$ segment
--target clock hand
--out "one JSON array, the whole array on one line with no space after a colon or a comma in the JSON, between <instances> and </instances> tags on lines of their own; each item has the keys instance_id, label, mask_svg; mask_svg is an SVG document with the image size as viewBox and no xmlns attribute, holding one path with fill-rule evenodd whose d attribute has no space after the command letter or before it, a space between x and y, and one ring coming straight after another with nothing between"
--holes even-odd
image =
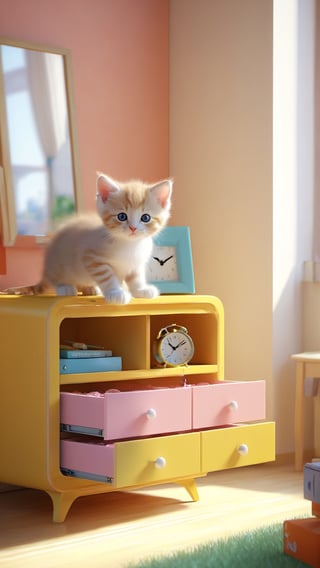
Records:
<instances>
[{"instance_id":1,"label":"clock hand","mask_svg":"<svg viewBox=\"0 0 320 568\"><path fill-rule=\"evenodd\" d=\"M179 344L174 348L176 349L181 346L185 344L186 342L186 340L183 340L179 342Z\"/></svg>"},{"instance_id":2,"label":"clock hand","mask_svg":"<svg viewBox=\"0 0 320 568\"><path fill-rule=\"evenodd\" d=\"M164 260L160 261L161 266L162 266L168 261L173 258L173 255L170 256Z\"/></svg>"},{"instance_id":3,"label":"clock hand","mask_svg":"<svg viewBox=\"0 0 320 568\"><path fill-rule=\"evenodd\" d=\"M163 260L158 258L158 257L153 256L152 258L158 262L159 262L160 266L163 266L166 262L172 258L173 258L173 255L172 255L167 258Z\"/></svg>"},{"instance_id":4,"label":"clock hand","mask_svg":"<svg viewBox=\"0 0 320 568\"><path fill-rule=\"evenodd\" d=\"M169 346L174 350L172 351L174 351L186 343L186 340L183 340L181 341L176 345L175 346L173 345L168 341Z\"/></svg>"}]
</instances>

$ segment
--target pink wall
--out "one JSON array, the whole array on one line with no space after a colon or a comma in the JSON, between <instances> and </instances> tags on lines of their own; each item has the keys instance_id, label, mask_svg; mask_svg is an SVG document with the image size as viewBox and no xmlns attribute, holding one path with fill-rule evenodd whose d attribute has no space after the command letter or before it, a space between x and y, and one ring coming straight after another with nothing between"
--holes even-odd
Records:
<instances>
[{"instance_id":1,"label":"pink wall","mask_svg":"<svg viewBox=\"0 0 320 568\"><path fill-rule=\"evenodd\" d=\"M0 0L0 36L67 48L71 50L84 208L94 209L95 193L95 171L101 170L121 179L137 177L152 181L168 176L168 0L27 0ZM42 251L31 249L7 249L7 276L0 276L0 287L31 283L39 277Z\"/></svg>"}]
</instances>

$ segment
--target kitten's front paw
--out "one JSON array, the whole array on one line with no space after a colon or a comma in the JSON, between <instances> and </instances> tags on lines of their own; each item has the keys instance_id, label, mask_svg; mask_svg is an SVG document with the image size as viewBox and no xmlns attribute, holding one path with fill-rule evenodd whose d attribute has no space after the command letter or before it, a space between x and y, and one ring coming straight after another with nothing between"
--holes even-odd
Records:
<instances>
[{"instance_id":1,"label":"kitten's front paw","mask_svg":"<svg viewBox=\"0 0 320 568\"><path fill-rule=\"evenodd\" d=\"M127 304L129 303L131 299L131 295L126 291L121 288L113 288L115 289L110 289L105 292L104 295L105 298L108 303L119 304Z\"/></svg>"},{"instance_id":2,"label":"kitten's front paw","mask_svg":"<svg viewBox=\"0 0 320 568\"><path fill-rule=\"evenodd\" d=\"M58 284L57 286L56 284L56 291L57 295L62 296L76 296L77 294L77 288L71 285Z\"/></svg>"},{"instance_id":3,"label":"kitten's front paw","mask_svg":"<svg viewBox=\"0 0 320 568\"><path fill-rule=\"evenodd\" d=\"M146 298L150 299L151 298L155 298L159 296L159 289L152 285L148 285L143 288L138 289L134 291L133 295L137 298Z\"/></svg>"}]
</instances>

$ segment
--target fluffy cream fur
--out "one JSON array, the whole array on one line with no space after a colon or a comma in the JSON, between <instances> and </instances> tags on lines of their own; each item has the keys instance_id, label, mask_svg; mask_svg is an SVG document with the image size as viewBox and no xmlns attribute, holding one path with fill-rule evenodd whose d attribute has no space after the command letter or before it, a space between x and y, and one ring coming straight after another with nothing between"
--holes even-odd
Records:
<instances>
[{"instance_id":1,"label":"fluffy cream fur","mask_svg":"<svg viewBox=\"0 0 320 568\"><path fill-rule=\"evenodd\" d=\"M97 178L97 214L78 215L71 219L56 232L48 246L46 252L41 282L37 286L25 288L26 293L40 293L51 287L55 288L58 294L70 295L76 294L78 289L90 289L98 287L108 302L124 304L129 302L131 297L150 298L158 296L158 290L146 282L145 268L152 249L152 237L159 232L167 223L170 213L172 189L172 180L164 180L152 185L137 181L121 183L100 172Z\"/></svg>"}]
</instances>

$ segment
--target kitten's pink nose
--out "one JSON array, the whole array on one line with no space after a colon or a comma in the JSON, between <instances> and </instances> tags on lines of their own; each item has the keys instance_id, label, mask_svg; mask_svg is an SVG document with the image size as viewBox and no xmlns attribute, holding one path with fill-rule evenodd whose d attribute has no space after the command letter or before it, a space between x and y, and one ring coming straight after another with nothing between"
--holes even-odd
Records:
<instances>
[{"instance_id":1,"label":"kitten's pink nose","mask_svg":"<svg viewBox=\"0 0 320 568\"><path fill-rule=\"evenodd\" d=\"M132 233L134 233L136 231L136 227L130 225L129 227Z\"/></svg>"}]
</instances>

